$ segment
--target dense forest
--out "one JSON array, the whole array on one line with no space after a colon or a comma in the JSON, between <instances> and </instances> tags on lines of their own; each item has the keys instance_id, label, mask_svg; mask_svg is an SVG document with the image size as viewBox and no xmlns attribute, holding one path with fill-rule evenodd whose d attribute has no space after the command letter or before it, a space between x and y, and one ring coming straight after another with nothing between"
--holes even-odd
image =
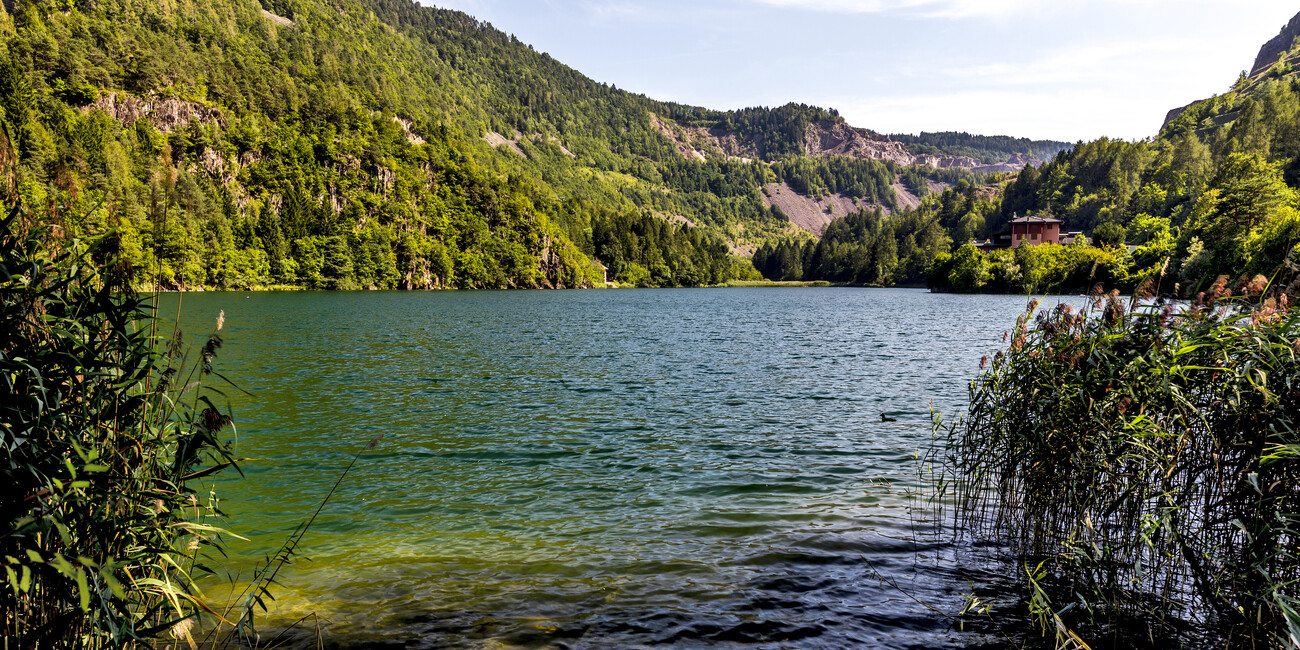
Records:
<instances>
[{"instance_id":1,"label":"dense forest","mask_svg":"<svg viewBox=\"0 0 1300 650\"><path fill-rule=\"evenodd\" d=\"M1225 94L1187 107L1150 141L1099 140L1076 145L949 132L896 137L914 152L969 156L986 161L1053 155L1011 177L898 165L890 160L806 155L804 139L812 124L843 124L837 112L804 105L719 111L651 100L590 79L466 14L419 6L407 0L266 0L261 6L230 0L139 3L132 0L22 0L0 18L0 117L16 145L20 196L27 206L56 206L66 237L112 232L138 283L180 288L310 287L315 288L574 287L614 282L646 286L694 286L753 276L749 262L730 253L752 245L754 265L765 277L883 285L929 281L936 288L976 291L1080 290L1097 283L1129 286L1158 273L1168 291L1193 292L1221 275L1267 274L1290 255L1298 231L1295 188L1300 182L1300 83L1292 71L1295 50ZM1090 250L1011 252L974 256L961 245L1003 232L1014 215L1052 215L1094 237ZM819 242L799 234L767 193L774 182L815 200L836 195L852 201L862 213L832 224ZM758 157L686 155L683 138L728 137Z\"/></svg>"},{"instance_id":2,"label":"dense forest","mask_svg":"<svg viewBox=\"0 0 1300 650\"><path fill-rule=\"evenodd\" d=\"M941 215L931 210L907 211L896 217L887 217L878 209L873 211L856 213L834 221L827 228L820 240L787 240L762 246L753 255L753 266L767 278L780 281L816 280L847 284L880 286L925 283L928 266L935 257L948 249L951 239L941 222Z\"/></svg>"},{"instance_id":3,"label":"dense forest","mask_svg":"<svg viewBox=\"0 0 1300 650\"><path fill-rule=\"evenodd\" d=\"M667 247L670 265L688 266L735 241L775 242L792 232L788 220L764 201L763 186L779 181L812 198L836 193L892 210L899 205L893 186L901 178L925 194L927 177L954 180L953 172L900 169L889 161L804 156L804 136L811 123L843 123L836 111L796 104L722 112L656 101L597 82L464 13L419 6L408 0L264 0L261 5L232 0L141 3L134 0L18 0L0 16L0 116L17 144L21 197L26 205L56 205L68 237L114 232L138 282L178 288L291 286L317 288L568 287L599 285L605 263L595 230L598 218L632 225L648 214L681 231L669 239L697 244ZM658 118L686 128L723 130L759 152L757 161L725 156L691 159L655 124ZM1018 141L987 141L986 154L997 157L1024 149ZM682 284L662 274L615 275L640 282ZM727 261L740 277L752 273L745 261ZM709 273L683 276L727 280ZM926 147L967 145L930 142Z\"/></svg>"}]
</instances>

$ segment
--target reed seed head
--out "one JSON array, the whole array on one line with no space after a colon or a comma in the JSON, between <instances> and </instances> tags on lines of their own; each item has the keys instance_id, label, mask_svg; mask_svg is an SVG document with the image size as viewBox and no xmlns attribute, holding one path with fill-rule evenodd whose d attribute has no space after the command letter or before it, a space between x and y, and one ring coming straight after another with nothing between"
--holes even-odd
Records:
<instances>
[{"instance_id":1,"label":"reed seed head","mask_svg":"<svg viewBox=\"0 0 1300 650\"><path fill-rule=\"evenodd\" d=\"M1134 295L1139 300L1147 300L1151 298L1155 295L1155 283L1153 278L1147 277L1137 288Z\"/></svg>"}]
</instances>

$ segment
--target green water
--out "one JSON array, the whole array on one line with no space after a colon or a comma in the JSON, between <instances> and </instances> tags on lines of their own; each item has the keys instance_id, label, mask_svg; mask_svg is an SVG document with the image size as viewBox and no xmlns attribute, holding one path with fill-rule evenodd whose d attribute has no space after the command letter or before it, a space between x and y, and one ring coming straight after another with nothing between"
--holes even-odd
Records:
<instances>
[{"instance_id":1,"label":"green water","mask_svg":"<svg viewBox=\"0 0 1300 650\"><path fill-rule=\"evenodd\" d=\"M182 300L184 328L201 334L224 309L226 343L218 368L254 397L231 394L247 479L220 486L231 528L251 541L232 545L234 567L248 567L308 516L355 452L380 433L384 442L364 455L304 541L302 559L283 572L275 614L282 619L313 611L328 619L334 642L401 647L731 647L959 647L989 640L961 630L877 579L877 571L928 603L957 610L970 587L949 548L916 542L925 522L905 492L916 474L915 452L931 444L931 408L952 414L962 407L968 382L1025 305L1022 297L936 295L914 290L772 289L546 292L195 294L163 297L165 312Z\"/></svg>"}]
</instances>

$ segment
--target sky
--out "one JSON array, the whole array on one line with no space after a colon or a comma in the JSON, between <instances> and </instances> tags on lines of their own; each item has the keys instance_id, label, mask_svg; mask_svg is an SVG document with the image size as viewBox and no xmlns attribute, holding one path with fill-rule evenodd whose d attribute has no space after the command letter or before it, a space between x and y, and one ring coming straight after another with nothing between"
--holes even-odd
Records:
<instances>
[{"instance_id":1,"label":"sky","mask_svg":"<svg viewBox=\"0 0 1300 650\"><path fill-rule=\"evenodd\" d=\"M838 109L850 124L886 133L950 131L1072 141L1109 137L1133 140L1154 136L1168 110L1226 91L1266 43L1300 10L1299 5L1271 0L419 0L427 4L465 11L598 81L655 98L721 110L797 102Z\"/></svg>"}]
</instances>

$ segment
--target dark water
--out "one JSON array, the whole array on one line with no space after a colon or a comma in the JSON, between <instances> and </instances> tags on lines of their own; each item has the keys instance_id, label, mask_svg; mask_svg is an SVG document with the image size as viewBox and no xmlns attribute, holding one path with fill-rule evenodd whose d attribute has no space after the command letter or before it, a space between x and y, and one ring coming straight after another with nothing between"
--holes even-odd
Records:
<instances>
[{"instance_id":1,"label":"dark water","mask_svg":"<svg viewBox=\"0 0 1300 650\"><path fill-rule=\"evenodd\" d=\"M225 346L218 368L255 396L233 399L246 480L220 485L231 528L252 540L234 545L235 565L250 566L307 517L355 452L380 433L385 441L363 456L303 543L306 557L283 572L274 614L284 620L314 611L330 622L329 637L340 643L394 642L394 647L844 647L911 648L967 647L997 640L959 629L910 597L952 612L972 588L953 550L924 540L925 516L911 507L917 452L931 445L931 409L953 414L963 406L968 382L1025 305L1022 297L936 295L914 290L809 289L554 292L191 294L183 296L184 323L191 333L209 330L218 310L226 311ZM881 423L882 410L899 421Z\"/></svg>"}]
</instances>

